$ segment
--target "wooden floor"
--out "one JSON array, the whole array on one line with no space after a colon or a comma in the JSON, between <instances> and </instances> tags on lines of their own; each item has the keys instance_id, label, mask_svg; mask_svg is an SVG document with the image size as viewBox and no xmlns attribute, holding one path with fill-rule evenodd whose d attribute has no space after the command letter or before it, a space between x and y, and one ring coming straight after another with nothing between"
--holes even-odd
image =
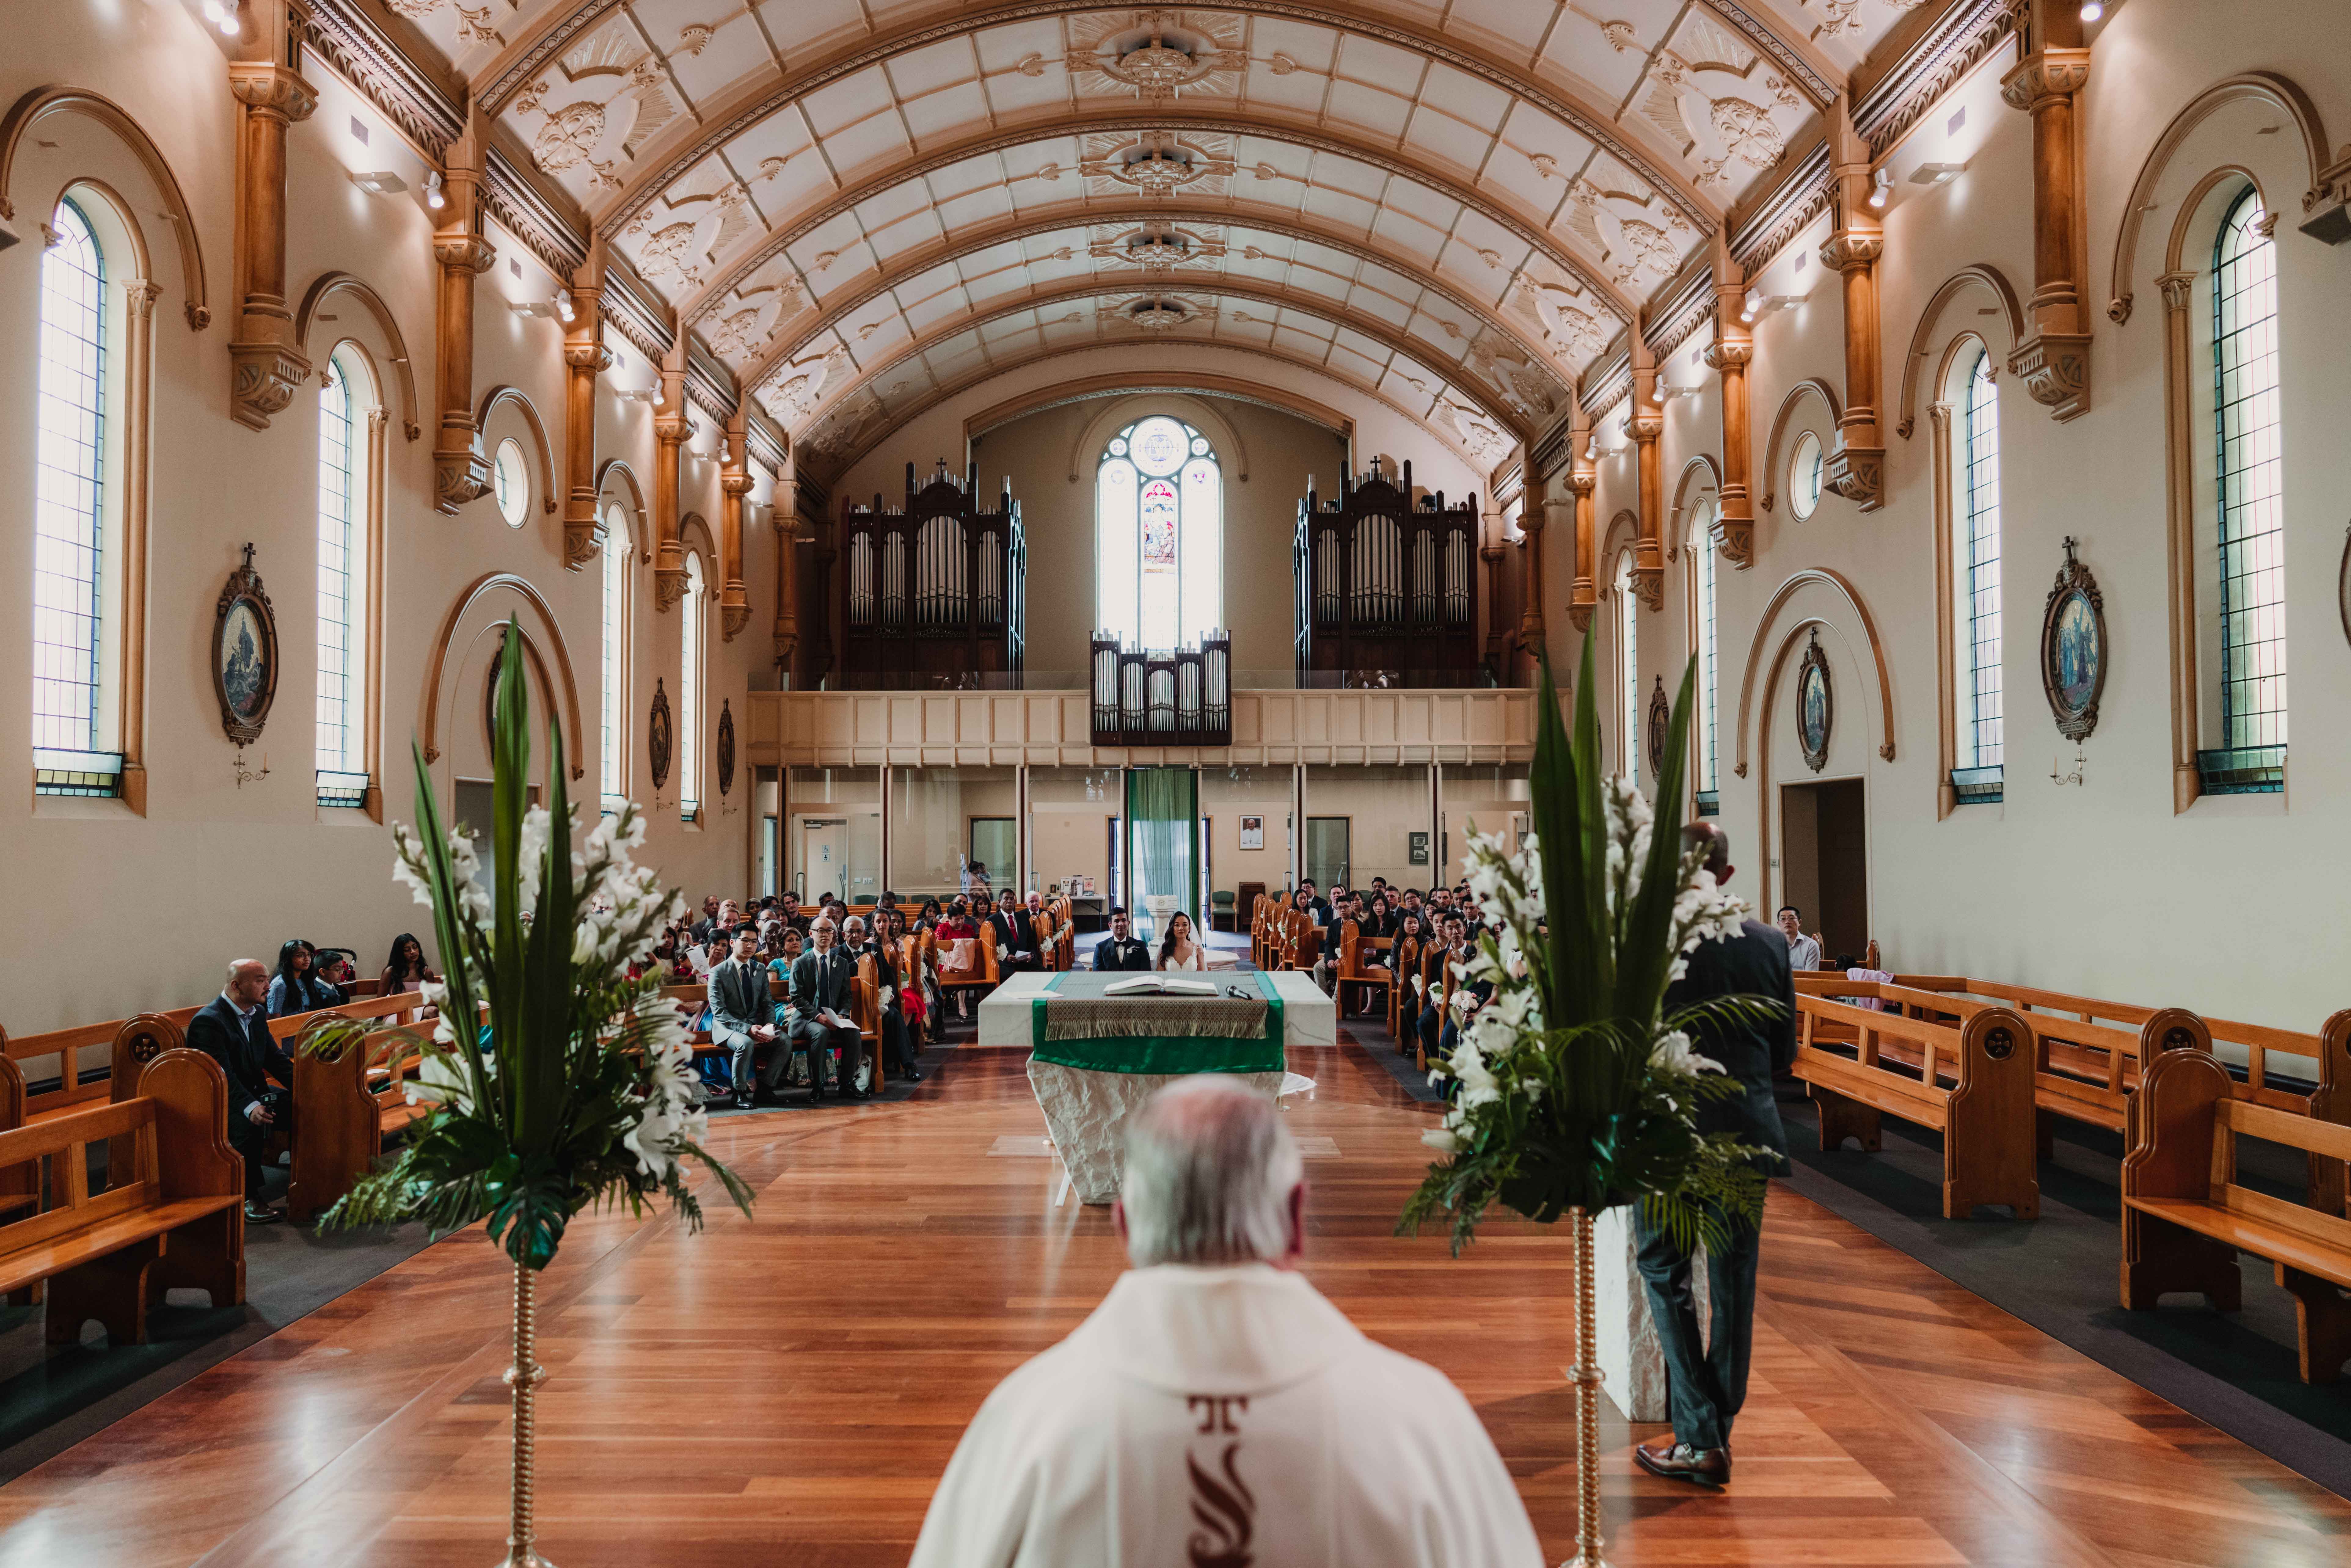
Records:
<instances>
[{"instance_id":1,"label":"wooden floor","mask_svg":"<svg viewBox=\"0 0 2351 1568\"><path fill-rule=\"evenodd\" d=\"M935 1482L969 1415L1001 1375L1077 1324L1123 1264L1104 1211L1053 1207L1056 1176L1018 1052L954 1051L909 1103L721 1118L713 1143L760 1194L757 1223L724 1214L697 1238L667 1221L585 1218L547 1277L541 1448L542 1545L562 1568L714 1565L811 1568L904 1563ZM1737 1484L1719 1496L1648 1479L1630 1465L1629 1444L1653 1429L1607 1428L1608 1557L1616 1564L2317 1565L2351 1562L2351 1507L1960 1290L1817 1207L1775 1188L1767 1226L1754 1386L1737 1431ZM483 1564L504 1552L507 1274L476 1231L433 1248L0 1490L0 1565ZM1354 1045L1292 1055L1320 1088L1288 1103L1310 1159L1312 1279L1370 1334L1447 1370L1478 1407L1520 1485L1552 1561L1573 1551L1569 1252L1561 1233L1503 1223L1459 1261L1436 1239L1394 1240L1389 1226L1424 1160L1417 1135L1431 1118Z\"/></svg>"}]
</instances>

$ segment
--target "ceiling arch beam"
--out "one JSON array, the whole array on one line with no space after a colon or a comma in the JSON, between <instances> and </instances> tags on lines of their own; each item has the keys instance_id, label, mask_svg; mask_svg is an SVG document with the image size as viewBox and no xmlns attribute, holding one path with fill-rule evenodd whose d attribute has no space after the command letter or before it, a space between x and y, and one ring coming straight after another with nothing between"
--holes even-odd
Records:
<instances>
[{"instance_id":1,"label":"ceiling arch beam","mask_svg":"<svg viewBox=\"0 0 2351 1568\"><path fill-rule=\"evenodd\" d=\"M914 157L863 183L835 193L831 199L782 228L770 228L762 241L726 266L694 297L697 313L706 313L707 303L842 214L898 187L963 161L1034 142L1098 132L1139 133L1145 131L1246 135L1345 157L1415 181L1476 213L1545 256L1605 304L1620 326L1637 319L1638 305L1583 260L1554 243L1543 220L1520 214L1394 151L1349 137L1262 125L1233 115L1197 113L1178 110L1081 117L1010 131L990 130Z\"/></svg>"},{"instance_id":2,"label":"ceiling arch beam","mask_svg":"<svg viewBox=\"0 0 2351 1568\"><path fill-rule=\"evenodd\" d=\"M1117 9L1095 0L977 0L854 44L781 78L753 87L730 104L720 107L648 159L643 177L631 180L595 225L609 238L651 202L653 193L666 187L726 142L817 89L924 45L1009 22ZM1558 119L1651 184L1705 235L1711 235L1725 212L1700 194L1667 151L1638 146L1607 110L1461 41L1417 26L1365 16L1362 8L1298 0L1228 0L1216 10L1321 26L1411 51L1502 89ZM546 20L538 33L495 61L478 89L486 113L493 118L571 42L622 5L622 0L582 0L582 4ZM1819 104L1835 94L1801 49L1738 0L1719 0L1708 8L1792 75Z\"/></svg>"},{"instance_id":3,"label":"ceiling arch beam","mask_svg":"<svg viewBox=\"0 0 2351 1568\"><path fill-rule=\"evenodd\" d=\"M1084 350L1058 346L1041 346L960 377L909 403L901 414L852 443L838 458L829 459L834 477L845 473L882 443L927 412L998 377L1011 376L1035 363ZM1148 345L1160 350L1216 351L1252 355L1290 365L1375 401L1448 446L1473 472L1483 475L1494 466L1468 452L1458 439L1378 390L1368 388L1324 364L1279 346L1257 347L1186 340ZM1218 374L1144 367L1120 378L1124 390L1141 392L1166 390L1188 392L1196 395L1235 395ZM1261 389L1248 395L1254 401L1280 402L1287 394L1279 389ZM1088 378L1075 384L1081 391L1104 378ZM1104 343L1086 347L1110 349L1119 345Z\"/></svg>"},{"instance_id":4,"label":"ceiling arch beam","mask_svg":"<svg viewBox=\"0 0 2351 1568\"><path fill-rule=\"evenodd\" d=\"M1497 308L1483 305L1458 292L1416 261L1398 257L1320 225L1297 219L1236 219L1211 210L1175 207L1140 201L1131 206L1071 218L1019 219L989 228L968 231L913 254L859 290L841 295L822 308L810 326L746 368L742 381L755 385L778 365L798 361L810 346L847 318L905 281L935 267L998 246L1051 234L1147 222L1205 225L1246 223L1249 226L1323 246L1410 277L1462 312L1502 331L1531 363L1572 388L1574 377L1548 357L1541 343ZM1114 289L1129 281L1136 290L1205 291L1228 274L1172 272L1159 275L1137 274L1131 279L1096 279L1103 287Z\"/></svg>"},{"instance_id":5,"label":"ceiling arch beam","mask_svg":"<svg viewBox=\"0 0 2351 1568\"><path fill-rule=\"evenodd\" d=\"M1227 281L1194 288L1128 289L1090 279L1061 288L1034 291L941 321L893 354L860 372L810 413L793 434L796 443L855 394L966 330L975 330L1021 310L1049 310L1063 305L1110 296L1142 293L1196 294L1290 310L1354 332L1397 354L1423 362L1429 357L1409 336L1373 318L1313 298L1249 281ZM1501 433L1522 444L1530 438L1528 425L1484 388L1447 378L1447 386L1469 402ZM765 376L743 380L747 394L756 399L763 389ZM1221 342L1216 345L1242 351L1262 351L1259 344ZM1410 414L1418 423L1430 423L1428 413Z\"/></svg>"}]
</instances>

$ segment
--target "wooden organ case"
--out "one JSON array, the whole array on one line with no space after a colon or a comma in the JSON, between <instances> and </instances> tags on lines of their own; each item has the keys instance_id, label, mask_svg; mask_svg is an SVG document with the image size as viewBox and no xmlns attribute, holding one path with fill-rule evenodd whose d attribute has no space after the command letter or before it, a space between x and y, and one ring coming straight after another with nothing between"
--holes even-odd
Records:
<instances>
[{"instance_id":1,"label":"wooden organ case","mask_svg":"<svg viewBox=\"0 0 2351 1568\"><path fill-rule=\"evenodd\" d=\"M908 463L904 508L887 512L878 493L870 507L844 502L838 533L841 673L845 687L867 689L967 689L1019 685L1023 668L1025 548L1019 509L1007 479L998 510L982 510L977 501L977 465L960 480L940 463L931 481L917 489L915 466Z\"/></svg>"},{"instance_id":2,"label":"wooden organ case","mask_svg":"<svg viewBox=\"0 0 2351 1568\"><path fill-rule=\"evenodd\" d=\"M1412 465L1403 464L1400 486L1385 477L1375 456L1369 476L1342 478L1341 495L1326 506L1312 489L1300 506L1294 545L1296 580L1295 668L1300 686L1457 686L1491 684L1483 663L1478 617L1479 516L1474 495L1449 507L1441 491L1413 504Z\"/></svg>"}]
</instances>

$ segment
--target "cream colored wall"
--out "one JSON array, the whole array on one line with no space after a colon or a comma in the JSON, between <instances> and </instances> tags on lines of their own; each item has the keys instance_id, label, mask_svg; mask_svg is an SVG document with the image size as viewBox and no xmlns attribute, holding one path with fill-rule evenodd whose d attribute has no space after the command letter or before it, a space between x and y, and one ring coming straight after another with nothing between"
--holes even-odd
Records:
<instances>
[{"instance_id":1,"label":"cream colored wall","mask_svg":"<svg viewBox=\"0 0 2351 1568\"><path fill-rule=\"evenodd\" d=\"M2093 348L2090 410L2056 424L2013 375L2001 374L2006 800L1937 819L1938 744L1928 361L1909 438L1896 434L1904 357L1928 299L1961 264L1991 263L2025 300L2033 290L2030 120L2001 103L1997 80L2013 57L2000 53L1924 119L1887 162L1897 177L1880 267L1887 502L1874 514L1829 495L1810 522L1793 521L1785 501L1787 449L1809 418L1788 429L1779 474L1762 471L1772 421L1791 386L1812 375L1844 391L1839 280L1813 257L1799 279L1792 262L1825 238L1824 220L1750 284L1759 294L1811 289L1805 305L1759 320L1750 384L1755 494L1779 497L1758 514L1753 567L1719 571L1722 820L1735 839L1738 890L1759 903L1781 896L1786 881L1758 838L1762 791L1792 781L1856 777L1867 784L1871 927L1895 968L1977 974L2312 1031L2351 998L2340 893L2312 856L2351 803L2351 653L2335 599L2351 455L2335 432L2351 401L2351 367L2329 349L2326 327L2351 308L2351 255L2295 232L2310 172L2290 118L2258 102L2221 110L2189 136L2158 189L2139 240L2131 318L2118 326L2103 314L2123 205L2159 133L2197 92L2236 71L2281 71L2308 90L2330 128L2351 124L2351 55L2309 46L2340 18L2326 5L2209 8L2182 0L2142 0L2114 11L2097 37L2083 113ZM2278 215L2292 746L2285 795L2203 799L2176 816L2171 806L2162 301L2154 279L2182 198L2204 172L2232 162L2256 173ZM2069 534L2104 588L2110 670L2080 788L2052 784L2075 756L2052 723L2037 672L2039 624ZM1886 733L1870 643L1851 603L1823 586L1802 586L1764 627L1744 778L1737 776L1740 685L1766 603L1792 573L1824 567L1850 580L1874 619L1890 672L1894 727ZM1693 452L1720 453L1716 380L1690 364L1704 333L1668 361L1668 376L1705 391L1668 403L1659 459L1667 490ZM1791 700L1808 620L1818 620L1838 695L1830 757L1817 776L1803 766ZM1688 653L1683 561L1668 563L1664 612L1640 616L1642 688L1662 673L1672 689ZM1553 657L1573 660L1579 642L1564 619L1573 552L1545 540ZM1608 456L1605 434L1594 508L1601 525L1636 499L1630 447ZM1945 309L1931 353L1961 330L1983 331L2004 359L2007 333L1971 294ZM1940 190L1907 183L1917 162L1965 160L1968 172ZM2199 230L2187 264L2208 267L2211 234ZM2199 450L2199 503L2209 507L2210 456ZM2209 398L2206 360L2190 369L2190 388ZM1793 637L1775 683L1764 671ZM2197 630L2215 637L2209 605Z\"/></svg>"},{"instance_id":2,"label":"cream colored wall","mask_svg":"<svg viewBox=\"0 0 2351 1568\"><path fill-rule=\"evenodd\" d=\"M371 975L398 931L427 931L427 916L392 882L390 832L357 811L319 810L313 792L318 378L259 433L229 418L235 112L221 54L190 8L16 6L0 67L0 102L57 80L98 90L122 106L161 146L192 206L210 291L211 326L190 330L179 258L160 201L131 154L91 120L48 118L21 149L12 179L18 244L0 253L0 473L14 476L1 508L17 547L16 591L0 597L0 767L25 784L0 793L0 947L6 1029L18 1035L204 1000L230 957L273 956L287 936L358 948ZM145 747L150 793L143 819L120 802L32 797L29 778L30 550L40 223L59 186L82 174L119 190L142 228L162 296L156 304ZM381 741L387 816L413 818L410 740L421 727L427 662L442 622L467 586L487 572L511 572L532 583L551 605L580 695L579 789L592 798L598 781L601 569L564 570L559 518L542 510L534 454L532 513L521 529L508 529L487 497L449 517L432 510L434 317L429 218L414 195L422 167L393 129L313 61L304 63L321 106L289 135L287 276L294 302L323 271L348 271L378 289L397 319L419 387L421 439L408 442L389 376ZM237 787L207 667L216 598L247 540L276 610L282 665L267 729L246 759L269 777ZM562 485L560 328L507 310L509 298L551 298L556 283L520 246L494 232L500 259L477 285L475 397L502 382L522 390L548 426ZM748 764L740 762L731 800L711 798L700 828L678 822L673 787L654 811L644 858L689 892L738 890L747 882ZM446 754L433 768L436 786L486 769L478 715L487 628L520 601L496 592L458 625L444 672ZM730 645L711 631L709 737L723 698L742 727L748 675L768 662L774 555L765 529L747 529L753 629ZM641 736L657 677L677 700L678 617L653 613L650 568L635 576L636 650L624 709L639 734L630 792L655 803ZM623 456L649 483L653 455L649 412L611 395L616 371L599 395L599 457ZM89 964L90 945L133 910L195 911L130 963ZM311 356L322 365L338 332L350 332L390 371L390 348L356 301L342 298L315 331ZM718 517L716 467L688 464L683 507ZM350 183L352 168L405 169L412 194L374 198ZM496 417L485 450L519 423L508 409ZM366 147L350 134L353 114L371 127ZM123 257L109 256L110 282L128 275ZM643 385L643 355L624 350Z\"/></svg>"}]
</instances>

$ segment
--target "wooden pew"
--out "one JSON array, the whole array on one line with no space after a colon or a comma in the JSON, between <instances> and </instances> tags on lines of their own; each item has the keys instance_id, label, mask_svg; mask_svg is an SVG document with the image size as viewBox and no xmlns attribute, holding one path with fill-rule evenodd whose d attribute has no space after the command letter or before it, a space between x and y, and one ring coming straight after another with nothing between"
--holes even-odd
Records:
<instances>
[{"instance_id":1,"label":"wooden pew","mask_svg":"<svg viewBox=\"0 0 2351 1568\"><path fill-rule=\"evenodd\" d=\"M1348 986L1379 988L1384 998L1394 994L1395 977L1389 969L1369 961L1369 953L1392 951L1393 939L1384 937L1364 938L1354 922L1348 921L1341 928L1340 954L1336 969L1339 1011L1343 1017Z\"/></svg>"},{"instance_id":2,"label":"wooden pew","mask_svg":"<svg viewBox=\"0 0 2351 1568\"><path fill-rule=\"evenodd\" d=\"M410 1103L405 1091L423 1065L423 1044L431 1039L432 1024L397 1024L356 1037L333 1056L316 1055L308 1048L317 1030L350 1021L341 1014L313 1014L294 1049L292 1162L287 1205L288 1218L306 1221L344 1196L408 1127L429 1113L431 1106ZM399 1055L386 1059L385 1051L402 1046Z\"/></svg>"},{"instance_id":3,"label":"wooden pew","mask_svg":"<svg viewBox=\"0 0 2351 1568\"><path fill-rule=\"evenodd\" d=\"M1410 1007L1416 1019L1419 1004L1410 984L1410 977L1417 974L1421 964L1423 943L1419 937L1398 936L1393 956L1393 983L1387 991L1387 1024L1392 1041L1401 1045L1403 1038L1401 1029L1405 1009Z\"/></svg>"},{"instance_id":4,"label":"wooden pew","mask_svg":"<svg viewBox=\"0 0 2351 1568\"><path fill-rule=\"evenodd\" d=\"M1267 955L1267 919L1270 895L1261 892L1252 898L1249 911L1250 960L1253 967L1268 970L1273 967Z\"/></svg>"},{"instance_id":5,"label":"wooden pew","mask_svg":"<svg viewBox=\"0 0 2351 1568\"><path fill-rule=\"evenodd\" d=\"M1054 944L1058 950L1058 961L1053 967L1065 973L1073 970L1077 961L1078 936L1075 927L1073 903L1065 894L1048 906L1055 922L1056 932Z\"/></svg>"},{"instance_id":6,"label":"wooden pew","mask_svg":"<svg viewBox=\"0 0 2351 1568\"><path fill-rule=\"evenodd\" d=\"M2306 1383L2335 1383L2351 1354L2351 1303L2341 1292L2351 1288L2351 1223L2341 1216L2287 1202L2236 1184L2235 1140L2243 1135L2302 1149L2312 1161L2351 1161L2351 1129L2244 1099L2228 1069L2209 1051L2181 1050L2161 1052L2149 1063L2137 1096L2132 1144L2122 1168L2121 1187L2125 1208L2120 1277L2121 1305L2134 1311L2152 1309L2166 1292L2199 1291L2222 1312L2241 1308L2241 1281L2235 1257L2241 1250L2273 1262L2276 1282L2296 1300L2301 1378Z\"/></svg>"},{"instance_id":7,"label":"wooden pew","mask_svg":"<svg viewBox=\"0 0 2351 1568\"><path fill-rule=\"evenodd\" d=\"M1032 917L1031 923L1038 946L1039 962L1042 969L1050 973L1062 969L1060 929L1050 906L1047 906Z\"/></svg>"},{"instance_id":8,"label":"wooden pew","mask_svg":"<svg viewBox=\"0 0 2351 1568\"><path fill-rule=\"evenodd\" d=\"M953 964L954 943L943 940L937 944L939 983L943 996L957 990L974 990L984 994L997 987L1001 978L991 934L984 925L977 937L971 940L969 961L960 967Z\"/></svg>"},{"instance_id":9,"label":"wooden pew","mask_svg":"<svg viewBox=\"0 0 2351 1568\"><path fill-rule=\"evenodd\" d=\"M1880 1119L1886 1113L1943 1132L1943 1215L1964 1219L1977 1205L2007 1204L2019 1220L2038 1217L2034 1124L2034 1032L2021 1015L2004 1007L1981 1007L1956 1026L1863 1009L1800 990L1797 997L1799 1044L1794 1073L1806 1083L1819 1112L1822 1149L1834 1150L1853 1136L1866 1153L1880 1148ZM1865 983L1844 981L1844 994L1874 994ZM1832 1047L1843 1037L1853 1040L1855 1056L1844 1056Z\"/></svg>"},{"instance_id":10,"label":"wooden pew","mask_svg":"<svg viewBox=\"0 0 2351 1568\"><path fill-rule=\"evenodd\" d=\"M16 1296L47 1282L47 1343L71 1344L89 1319L102 1322L114 1343L146 1343L148 1311L172 1287L204 1289L216 1308L245 1301L243 1164L225 1140L227 1087L220 1068L201 1052L180 1048L148 1064L141 1095L117 1103L87 1107L0 1134L0 1168L21 1184L46 1164L53 1207L0 1228L0 1291ZM88 1184L89 1146L123 1139L133 1153L124 1167L110 1166L110 1186L94 1195Z\"/></svg>"},{"instance_id":11,"label":"wooden pew","mask_svg":"<svg viewBox=\"0 0 2351 1568\"><path fill-rule=\"evenodd\" d=\"M1431 941L1424 950L1421 969L1425 988L1417 1003L1422 1011L1432 1005L1437 1007L1440 1032L1446 1015L1446 1004L1449 996L1451 979L1449 956L1442 941ZM1426 1073L1429 1041L1416 1040L1415 1051L1416 1068Z\"/></svg>"}]
</instances>

